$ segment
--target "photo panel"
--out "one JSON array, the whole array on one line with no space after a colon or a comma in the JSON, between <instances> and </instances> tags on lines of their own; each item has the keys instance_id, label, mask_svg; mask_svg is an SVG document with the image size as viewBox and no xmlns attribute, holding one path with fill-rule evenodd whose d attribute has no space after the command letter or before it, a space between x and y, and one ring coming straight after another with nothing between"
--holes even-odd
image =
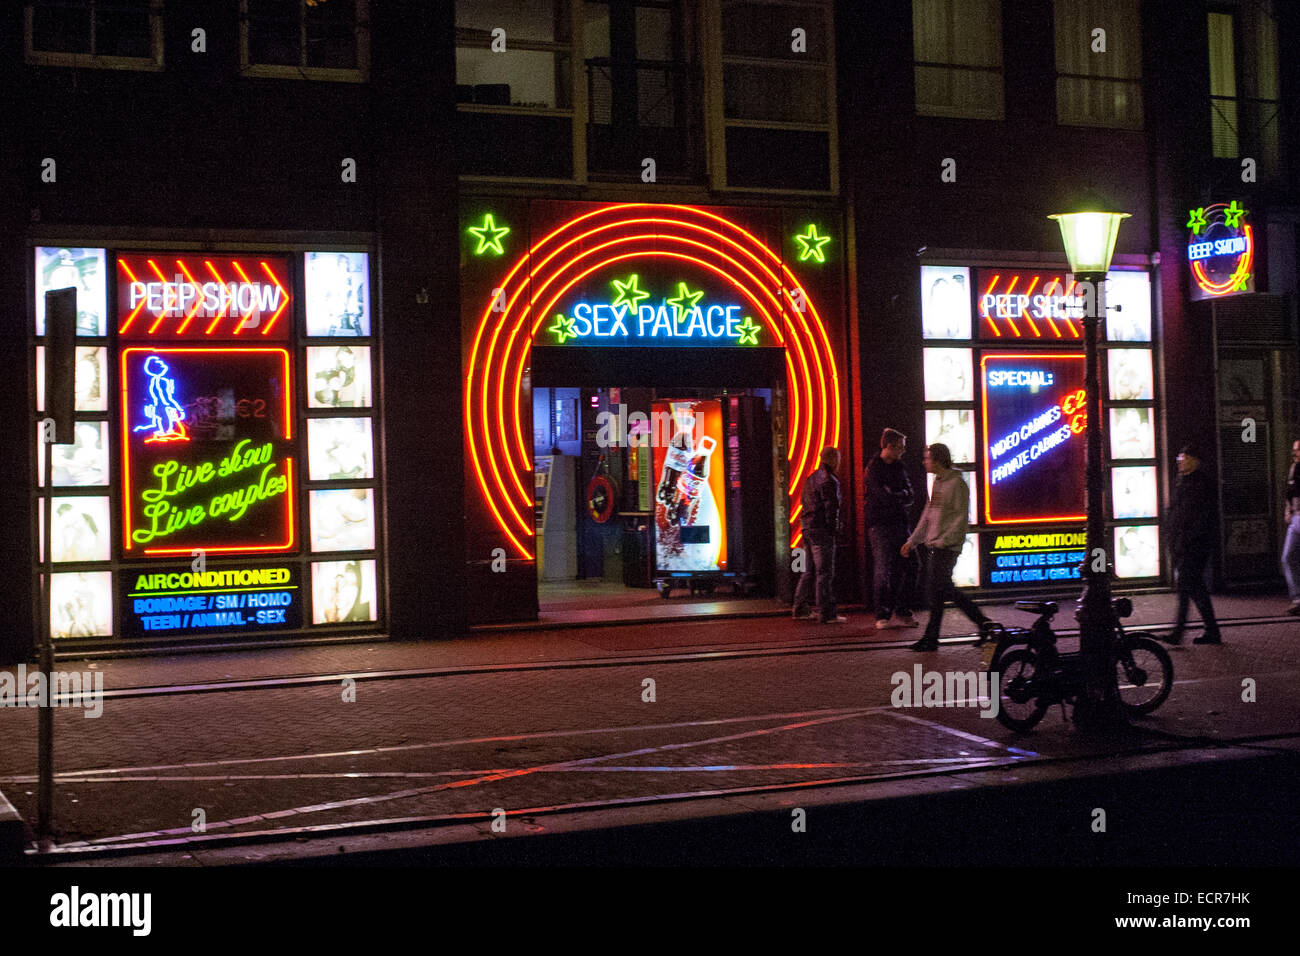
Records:
<instances>
[{"instance_id":1,"label":"photo panel","mask_svg":"<svg viewBox=\"0 0 1300 956\"><path fill-rule=\"evenodd\" d=\"M51 541L53 562L107 561L111 559L111 506L109 497L89 496L52 497ZM38 498L38 559L44 561L44 525L45 511L43 502Z\"/></svg>"},{"instance_id":2,"label":"photo panel","mask_svg":"<svg viewBox=\"0 0 1300 956\"><path fill-rule=\"evenodd\" d=\"M54 487L76 487L105 486L109 484L109 456L107 423L102 421L95 422L77 421L74 426L74 443L52 445L52 478ZM38 484L44 486L45 443L42 439L42 422L36 424Z\"/></svg>"},{"instance_id":3,"label":"photo panel","mask_svg":"<svg viewBox=\"0 0 1300 956\"><path fill-rule=\"evenodd\" d=\"M367 417L354 418L310 418L307 423L309 479L313 481L366 479L374 477L371 419Z\"/></svg>"},{"instance_id":4,"label":"photo panel","mask_svg":"<svg viewBox=\"0 0 1300 956\"><path fill-rule=\"evenodd\" d=\"M305 257L305 303L307 336L347 336L362 337L371 335L371 321L368 279L368 254L359 252L306 252Z\"/></svg>"},{"instance_id":5,"label":"photo panel","mask_svg":"<svg viewBox=\"0 0 1300 956\"><path fill-rule=\"evenodd\" d=\"M1130 578L1153 577L1159 575L1159 538L1158 527L1154 525L1141 525L1137 526L1123 526L1114 528L1115 542L1115 573L1118 578Z\"/></svg>"},{"instance_id":6,"label":"photo panel","mask_svg":"<svg viewBox=\"0 0 1300 956\"><path fill-rule=\"evenodd\" d=\"M924 384L925 401L930 402L950 402L973 401L972 349L926 348L923 352Z\"/></svg>"},{"instance_id":7,"label":"photo panel","mask_svg":"<svg viewBox=\"0 0 1300 956\"><path fill-rule=\"evenodd\" d=\"M1113 271L1107 275L1106 296L1107 311L1106 320L1106 337L1109 342L1151 342L1151 290L1149 273L1142 271Z\"/></svg>"},{"instance_id":8,"label":"photo panel","mask_svg":"<svg viewBox=\"0 0 1300 956\"><path fill-rule=\"evenodd\" d=\"M1154 466L1112 467L1112 506L1114 519L1155 518L1158 513L1158 496L1156 471Z\"/></svg>"},{"instance_id":9,"label":"photo panel","mask_svg":"<svg viewBox=\"0 0 1300 956\"><path fill-rule=\"evenodd\" d=\"M1153 396L1153 380L1151 351L1146 349L1134 349L1119 348L1107 350L1109 393L1110 400L1117 401L1151 400Z\"/></svg>"},{"instance_id":10,"label":"photo panel","mask_svg":"<svg viewBox=\"0 0 1300 956\"><path fill-rule=\"evenodd\" d=\"M327 624L347 622L369 622L377 620L376 562L371 559L312 563L313 624Z\"/></svg>"},{"instance_id":11,"label":"photo panel","mask_svg":"<svg viewBox=\"0 0 1300 956\"><path fill-rule=\"evenodd\" d=\"M77 310L76 335L95 336L107 336L107 250L100 248L38 247L35 251L35 302L36 336L45 335L45 292L70 287L77 289Z\"/></svg>"},{"instance_id":12,"label":"photo panel","mask_svg":"<svg viewBox=\"0 0 1300 956\"><path fill-rule=\"evenodd\" d=\"M954 586L968 588L977 587L979 583L979 572L980 568L978 538L977 534L967 534L962 551L954 566L953 575Z\"/></svg>"},{"instance_id":13,"label":"photo panel","mask_svg":"<svg viewBox=\"0 0 1300 956\"><path fill-rule=\"evenodd\" d=\"M307 347L307 372L308 406L312 408L368 408L372 406L371 369L371 349L367 346L340 344L336 346Z\"/></svg>"},{"instance_id":14,"label":"photo panel","mask_svg":"<svg viewBox=\"0 0 1300 956\"><path fill-rule=\"evenodd\" d=\"M57 573L51 575L51 597L50 616L51 636L56 639L112 636L112 573L108 571Z\"/></svg>"},{"instance_id":15,"label":"photo panel","mask_svg":"<svg viewBox=\"0 0 1300 956\"><path fill-rule=\"evenodd\" d=\"M976 445L975 436L974 413L973 409L926 409L926 445L942 443L948 446L954 463L974 463Z\"/></svg>"},{"instance_id":16,"label":"photo panel","mask_svg":"<svg viewBox=\"0 0 1300 956\"><path fill-rule=\"evenodd\" d=\"M1154 429L1152 422L1152 408L1115 408L1109 408L1111 459L1149 459L1155 457Z\"/></svg>"},{"instance_id":17,"label":"photo panel","mask_svg":"<svg viewBox=\"0 0 1300 956\"><path fill-rule=\"evenodd\" d=\"M77 346L75 354L75 411L82 412L106 411L108 390L107 367L107 348L94 346ZM45 376L44 346L36 346L36 411L44 411Z\"/></svg>"},{"instance_id":18,"label":"photo panel","mask_svg":"<svg viewBox=\"0 0 1300 956\"><path fill-rule=\"evenodd\" d=\"M921 297L923 337L927 339L971 339L970 267L924 265L921 268Z\"/></svg>"},{"instance_id":19,"label":"photo panel","mask_svg":"<svg viewBox=\"0 0 1300 956\"><path fill-rule=\"evenodd\" d=\"M314 490L309 491L311 547L312 552L373 550L375 546L375 524L373 490L369 488Z\"/></svg>"}]
</instances>

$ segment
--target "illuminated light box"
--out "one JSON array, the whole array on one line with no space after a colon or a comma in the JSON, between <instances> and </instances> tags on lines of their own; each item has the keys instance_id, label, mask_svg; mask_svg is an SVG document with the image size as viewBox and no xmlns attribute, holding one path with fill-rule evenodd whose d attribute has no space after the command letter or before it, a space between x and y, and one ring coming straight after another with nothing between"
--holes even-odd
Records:
<instances>
[{"instance_id":1,"label":"illuminated light box","mask_svg":"<svg viewBox=\"0 0 1300 956\"><path fill-rule=\"evenodd\" d=\"M131 638L161 635L200 635L216 631L246 633L300 628L302 601L297 569L293 565L226 568L209 568L198 573L189 565L119 572L118 580L121 596L123 637Z\"/></svg>"},{"instance_id":2,"label":"illuminated light box","mask_svg":"<svg viewBox=\"0 0 1300 956\"><path fill-rule=\"evenodd\" d=\"M726 496L724 463L714 454L724 443L722 405L716 400L655 401L652 406L652 421L672 420L672 433L667 445L653 444L651 469L656 485L654 493L656 564L657 571L719 571L727 568L726 527Z\"/></svg>"},{"instance_id":3,"label":"illuminated light box","mask_svg":"<svg viewBox=\"0 0 1300 956\"><path fill-rule=\"evenodd\" d=\"M248 340L250 344L288 340L292 312L288 260L272 256L228 256L158 253L121 255L117 260L118 335L135 340Z\"/></svg>"},{"instance_id":4,"label":"illuminated light box","mask_svg":"<svg viewBox=\"0 0 1300 956\"><path fill-rule=\"evenodd\" d=\"M1086 468L1086 420L1083 354L1040 353L1034 354L987 353L981 357L982 404L985 460L983 477L985 518L989 524L1082 520L1083 516Z\"/></svg>"},{"instance_id":5,"label":"illuminated light box","mask_svg":"<svg viewBox=\"0 0 1300 956\"><path fill-rule=\"evenodd\" d=\"M1186 226L1189 230L1187 245L1187 259L1191 277L1191 296L1195 301L1255 292L1255 239L1249 212L1237 200L1228 203L1218 203L1190 210Z\"/></svg>"},{"instance_id":6,"label":"illuminated light box","mask_svg":"<svg viewBox=\"0 0 1300 956\"><path fill-rule=\"evenodd\" d=\"M146 555L189 554L193 548L216 552L267 552L292 550L295 546L294 509L294 472L289 351L282 348L130 348L122 349L123 542L126 552Z\"/></svg>"},{"instance_id":7,"label":"illuminated light box","mask_svg":"<svg viewBox=\"0 0 1300 956\"><path fill-rule=\"evenodd\" d=\"M55 487L105 486L109 484L109 463L107 422L79 421L74 424L74 443L52 445L52 482ZM38 422L36 428L38 484L44 485L45 444L42 440L42 425Z\"/></svg>"},{"instance_id":8,"label":"illuminated light box","mask_svg":"<svg viewBox=\"0 0 1300 956\"><path fill-rule=\"evenodd\" d=\"M1157 518L1157 484L1155 467L1150 466L1116 467L1111 470L1113 515L1114 519Z\"/></svg>"},{"instance_id":9,"label":"illuminated light box","mask_svg":"<svg viewBox=\"0 0 1300 956\"><path fill-rule=\"evenodd\" d=\"M345 336L362 337L371 335L368 254L359 252L306 252L305 257L304 289L307 336Z\"/></svg>"},{"instance_id":10,"label":"illuminated light box","mask_svg":"<svg viewBox=\"0 0 1300 956\"><path fill-rule=\"evenodd\" d=\"M1108 273L1106 291L1106 337L1109 342L1151 342L1151 286L1149 273L1145 271L1116 270Z\"/></svg>"},{"instance_id":11,"label":"illuminated light box","mask_svg":"<svg viewBox=\"0 0 1300 956\"><path fill-rule=\"evenodd\" d=\"M969 463L975 460L976 443L973 411L969 409L927 409L925 418L926 422L926 444L942 443L948 446L954 463Z\"/></svg>"},{"instance_id":12,"label":"illuminated light box","mask_svg":"<svg viewBox=\"0 0 1300 956\"><path fill-rule=\"evenodd\" d=\"M962 550L954 565L953 574L953 582L956 587L972 588L978 586L980 575L980 560L977 535L973 534L968 534L965 539Z\"/></svg>"},{"instance_id":13,"label":"illuminated light box","mask_svg":"<svg viewBox=\"0 0 1300 956\"><path fill-rule=\"evenodd\" d=\"M1076 580L1081 577L1081 566L1086 553L1086 532L1081 530L1043 532L1035 531L1024 532L1007 530L982 534L983 562L985 572L984 585L988 587L1004 587L1020 585L1042 586L1047 583Z\"/></svg>"},{"instance_id":14,"label":"illuminated light box","mask_svg":"<svg viewBox=\"0 0 1300 956\"><path fill-rule=\"evenodd\" d=\"M1106 351L1109 389L1109 398L1113 401L1151 400L1153 395L1153 379L1151 351L1146 349L1111 348Z\"/></svg>"},{"instance_id":15,"label":"illuminated light box","mask_svg":"<svg viewBox=\"0 0 1300 956\"><path fill-rule=\"evenodd\" d=\"M307 421L309 476L311 481L365 479L373 477L371 420L367 418L314 418Z\"/></svg>"},{"instance_id":16,"label":"illuminated light box","mask_svg":"<svg viewBox=\"0 0 1300 956\"><path fill-rule=\"evenodd\" d=\"M367 408L372 406L371 349L367 346L341 344L336 346L310 347L306 348L308 405L312 408Z\"/></svg>"},{"instance_id":17,"label":"illuminated light box","mask_svg":"<svg viewBox=\"0 0 1300 956\"><path fill-rule=\"evenodd\" d=\"M1118 578L1156 577L1160 572L1159 533L1156 525L1119 526L1114 529L1115 547L1114 571Z\"/></svg>"},{"instance_id":18,"label":"illuminated light box","mask_svg":"<svg viewBox=\"0 0 1300 956\"><path fill-rule=\"evenodd\" d=\"M1009 344L1019 341L1082 342L1084 309L1089 301L1076 280L1066 272L1030 271L1011 269L979 269L976 276L976 306L980 338ZM1114 341L1151 341L1150 277L1146 272L1117 270L1106 274L1107 338Z\"/></svg>"},{"instance_id":19,"label":"illuminated light box","mask_svg":"<svg viewBox=\"0 0 1300 956\"><path fill-rule=\"evenodd\" d=\"M96 496L52 497L52 561L57 562L107 561L111 559L110 516L110 498ZM38 510L39 556L44 561L44 527L45 513L43 505Z\"/></svg>"},{"instance_id":20,"label":"illuminated light box","mask_svg":"<svg viewBox=\"0 0 1300 956\"><path fill-rule=\"evenodd\" d=\"M376 564L374 560L329 561L312 563L313 624L321 624L376 621L377 614Z\"/></svg>"},{"instance_id":21,"label":"illuminated light box","mask_svg":"<svg viewBox=\"0 0 1300 956\"><path fill-rule=\"evenodd\" d=\"M309 491L311 548L312 552L373 550L375 546L374 507L371 488L350 488L346 489L314 490Z\"/></svg>"},{"instance_id":22,"label":"illuminated light box","mask_svg":"<svg viewBox=\"0 0 1300 956\"><path fill-rule=\"evenodd\" d=\"M112 636L113 607L112 602L112 573L106 571L56 573L51 575L50 618L51 634L54 639L84 638Z\"/></svg>"},{"instance_id":23,"label":"illuminated light box","mask_svg":"<svg viewBox=\"0 0 1300 956\"><path fill-rule=\"evenodd\" d=\"M923 352L924 386L925 400L929 402L948 402L973 401L972 349L926 348Z\"/></svg>"},{"instance_id":24,"label":"illuminated light box","mask_svg":"<svg viewBox=\"0 0 1300 956\"><path fill-rule=\"evenodd\" d=\"M921 267L921 296L923 337L927 339L971 339L970 267L925 265Z\"/></svg>"},{"instance_id":25,"label":"illuminated light box","mask_svg":"<svg viewBox=\"0 0 1300 956\"><path fill-rule=\"evenodd\" d=\"M87 347L77 346L76 351L75 380L75 411L107 411L107 400L106 347ZM45 373L44 346L36 346L36 395L37 411L44 411Z\"/></svg>"},{"instance_id":26,"label":"illuminated light box","mask_svg":"<svg viewBox=\"0 0 1300 956\"><path fill-rule=\"evenodd\" d=\"M1151 409L1130 407L1124 408L1113 408L1109 409L1110 425L1109 433L1112 459L1149 459L1155 457L1154 431L1151 418Z\"/></svg>"},{"instance_id":27,"label":"illuminated light box","mask_svg":"<svg viewBox=\"0 0 1300 956\"><path fill-rule=\"evenodd\" d=\"M102 336L107 334L107 253L104 248L40 247L35 250L35 303L36 335L45 335L45 292L69 287L77 289L77 308L76 331L78 335Z\"/></svg>"}]
</instances>

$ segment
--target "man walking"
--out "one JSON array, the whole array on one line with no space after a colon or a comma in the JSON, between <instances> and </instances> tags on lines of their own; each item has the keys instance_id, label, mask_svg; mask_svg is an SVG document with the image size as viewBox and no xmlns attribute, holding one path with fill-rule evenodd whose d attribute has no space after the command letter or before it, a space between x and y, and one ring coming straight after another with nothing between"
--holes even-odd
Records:
<instances>
[{"instance_id":1,"label":"man walking","mask_svg":"<svg viewBox=\"0 0 1300 956\"><path fill-rule=\"evenodd\" d=\"M979 627L981 642L987 638L993 624L967 596L954 587L952 580L953 569L964 545L969 526L969 489L959 472L953 469L950 451L946 444L936 443L928 446L923 462L927 472L935 475L930 497L916 528L901 546L900 554L906 558L914 547L923 551L923 577L930 611L924 637L909 647L918 651L937 651L940 628L946 600L950 600Z\"/></svg>"},{"instance_id":2,"label":"man walking","mask_svg":"<svg viewBox=\"0 0 1300 956\"><path fill-rule=\"evenodd\" d=\"M1198 644L1220 644L1221 636L1209 593L1204 581L1204 572L1214 548L1217 502L1217 492L1213 481L1201 466L1200 454L1194 446L1185 445L1177 456L1179 476L1172 499L1167 519L1178 594L1176 621L1170 634L1161 638L1168 643L1177 644L1182 641L1188 613L1189 602L1194 601L1203 621L1204 633L1192 642Z\"/></svg>"},{"instance_id":3,"label":"man walking","mask_svg":"<svg viewBox=\"0 0 1300 956\"><path fill-rule=\"evenodd\" d=\"M879 630L891 628L920 626L910 611L914 561L901 555L899 550L909 535L909 518L914 496L909 476L901 460L905 452L906 436L892 428L885 428L880 439L881 451L869 461L866 476L866 522L873 567L873 590L875 606L875 627Z\"/></svg>"},{"instance_id":4,"label":"man walking","mask_svg":"<svg viewBox=\"0 0 1300 956\"><path fill-rule=\"evenodd\" d=\"M1290 603L1286 613L1300 616L1300 439L1292 444L1292 462L1285 490L1286 501L1285 518L1288 524L1282 555L1283 570L1286 581Z\"/></svg>"},{"instance_id":5,"label":"man walking","mask_svg":"<svg viewBox=\"0 0 1300 956\"><path fill-rule=\"evenodd\" d=\"M840 455L836 447L825 447L820 454L820 467L804 483L801 500L802 505L801 522L805 547L809 555L810 565L802 574L794 598L793 616L796 620L817 618L823 623L844 623L847 619L837 614L834 585L836 539L840 529L840 488L835 472L840 464ZM815 595L818 610L809 612L808 608Z\"/></svg>"}]
</instances>

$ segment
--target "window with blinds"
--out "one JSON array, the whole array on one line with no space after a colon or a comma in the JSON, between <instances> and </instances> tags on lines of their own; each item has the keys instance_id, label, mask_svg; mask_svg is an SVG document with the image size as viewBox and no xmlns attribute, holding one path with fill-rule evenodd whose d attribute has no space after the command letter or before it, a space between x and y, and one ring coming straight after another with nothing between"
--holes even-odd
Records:
<instances>
[{"instance_id":1,"label":"window with blinds","mask_svg":"<svg viewBox=\"0 0 1300 956\"><path fill-rule=\"evenodd\" d=\"M1265 0L1233 7L1215 3L1220 9L1207 12L1208 48L1209 52L1211 129L1213 154L1216 158L1254 157L1257 161L1260 179L1267 179L1277 174L1279 163L1279 139L1278 44L1274 4Z\"/></svg>"},{"instance_id":2,"label":"window with blinds","mask_svg":"<svg viewBox=\"0 0 1300 956\"><path fill-rule=\"evenodd\" d=\"M1054 0L1057 83L1057 119L1063 125L1142 129L1144 120L1141 83L1141 46L1139 0Z\"/></svg>"},{"instance_id":3,"label":"window with blinds","mask_svg":"<svg viewBox=\"0 0 1300 956\"><path fill-rule=\"evenodd\" d=\"M918 115L1000 120L1004 118L1004 94L1000 0L913 0L913 32L916 108Z\"/></svg>"}]
</instances>

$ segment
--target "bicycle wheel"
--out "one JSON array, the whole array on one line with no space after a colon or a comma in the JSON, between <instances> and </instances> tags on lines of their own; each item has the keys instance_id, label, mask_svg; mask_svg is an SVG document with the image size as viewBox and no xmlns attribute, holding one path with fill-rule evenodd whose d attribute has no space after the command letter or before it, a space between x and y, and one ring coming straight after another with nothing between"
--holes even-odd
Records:
<instances>
[{"instance_id":1,"label":"bicycle wheel","mask_svg":"<svg viewBox=\"0 0 1300 956\"><path fill-rule=\"evenodd\" d=\"M1028 636L1022 632L1013 633L1004 631L989 650L989 645L985 645L985 656L986 672L991 673L999 671L1001 661L1012 648L1017 646L1026 647L1028 643Z\"/></svg>"},{"instance_id":2,"label":"bicycle wheel","mask_svg":"<svg viewBox=\"0 0 1300 956\"><path fill-rule=\"evenodd\" d=\"M1036 653L1026 646L1009 651L1000 658L998 683L999 705L997 719L1005 726L1020 733L1030 730L1043 718L1050 704L1039 698L1039 689L1042 676L1040 659Z\"/></svg>"},{"instance_id":3,"label":"bicycle wheel","mask_svg":"<svg viewBox=\"0 0 1300 956\"><path fill-rule=\"evenodd\" d=\"M1152 712L1168 698L1173 686L1173 663L1165 648L1148 634L1137 632L1127 635L1117 666L1118 693L1124 710L1130 715L1142 715Z\"/></svg>"}]
</instances>

